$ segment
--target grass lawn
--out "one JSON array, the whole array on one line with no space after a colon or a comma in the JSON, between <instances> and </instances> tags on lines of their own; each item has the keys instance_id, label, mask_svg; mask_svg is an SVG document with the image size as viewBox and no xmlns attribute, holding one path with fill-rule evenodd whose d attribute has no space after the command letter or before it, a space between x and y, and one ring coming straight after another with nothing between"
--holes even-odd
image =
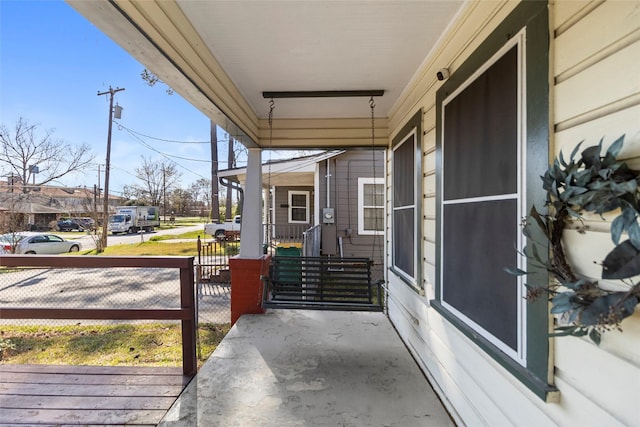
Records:
<instances>
[{"instance_id":1,"label":"grass lawn","mask_svg":"<svg viewBox=\"0 0 640 427\"><path fill-rule=\"evenodd\" d=\"M181 234L175 235L171 235L153 236L148 239L151 241L157 241L177 239L197 239L199 235L204 241L205 237L204 230L195 231L187 232Z\"/></svg>"},{"instance_id":2,"label":"grass lawn","mask_svg":"<svg viewBox=\"0 0 640 427\"><path fill-rule=\"evenodd\" d=\"M181 328L179 324L155 324L136 324L69 326L11 326L3 325L0 331L0 363L29 364L89 365L106 366L133 366L137 365L150 366L182 366ZM199 350L198 361L199 367L206 360L229 330L229 324L219 325L201 324L198 331Z\"/></svg>"},{"instance_id":3,"label":"grass lawn","mask_svg":"<svg viewBox=\"0 0 640 427\"><path fill-rule=\"evenodd\" d=\"M108 246L101 255L106 256L197 256L197 246L195 242L175 242L167 243L155 241L147 241L138 243ZM97 255L95 250L80 252L80 254L91 255Z\"/></svg>"}]
</instances>

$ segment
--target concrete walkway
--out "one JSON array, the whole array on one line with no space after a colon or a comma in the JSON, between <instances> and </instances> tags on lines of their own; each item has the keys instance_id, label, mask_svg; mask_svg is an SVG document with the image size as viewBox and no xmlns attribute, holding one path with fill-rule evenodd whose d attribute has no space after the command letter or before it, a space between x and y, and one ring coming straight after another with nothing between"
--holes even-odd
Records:
<instances>
[{"instance_id":1,"label":"concrete walkway","mask_svg":"<svg viewBox=\"0 0 640 427\"><path fill-rule=\"evenodd\" d=\"M429 384L386 317L380 313L291 310L272 310L264 315L244 315L239 320L165 416L159 426L398 426L447 426L454 425Z\"/></svg>"}]
</instances>

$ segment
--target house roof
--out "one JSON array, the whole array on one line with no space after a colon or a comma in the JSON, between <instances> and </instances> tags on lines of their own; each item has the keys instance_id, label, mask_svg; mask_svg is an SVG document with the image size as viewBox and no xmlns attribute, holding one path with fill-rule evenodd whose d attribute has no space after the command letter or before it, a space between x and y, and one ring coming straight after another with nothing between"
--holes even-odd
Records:
<instances>
[{"instance_id":1,"label":"house roof","mask_svg":"<svg viewBox=\"0 0 640 427\"><path fill-rule=\"evenodd\" d=\"M56 199L73 198L85 200L93 200L94 196L94 192L92 188L78 187L67 187L47 185L38 185L37 187L28 193L29 194L37 195ZM6 181L0 181L0 193L5 193L22 194L23 186L19 183L15 183L11 185ZM125 198L113 194L109 194L109 199L114 200L121 200ZM31 189L32 186L26 186Z\"/></svg>"},{"instance_id":2,"label":"house roof","mask_svg":"<svg viewBox=\"0 0 640 427\"><path fill-rule=\"evenodd\" d=\"M420 78L416 72L427 59L437 56L435 48L442 35L463 8L464 0L434 0L430 1L396 0L285 1L277 0L247 1L221 0L211 1L169 0L158 2L124 0L115 2L108 0L69 0L69 4L193 105L242 142L259 142L260 121L268 118L269 106L263 92L384 90L384 94L375 98L375 117L388 118L397 105L410 81ZM369 98L349 97L275 99L274 116L278 119L366 119L370 117ZM298 139L300 146L317 147L318 141ZM350 145L348 138L341 147L361 145ZM282 139L282 148L288 142Z\"/></svg>"},{"instance_id":3,"label":"house roof","mask_svg":"<svg viewBox=\"0 0 640 427\"><path fill-rule=\"evenodd\" d=\"M329 151L318 154L287 159L281 159L265 162L262 166L262 181L263 187L274 186L313 186L314 182L315 172L317 163L344 153L344 149L335 151ZM246 167L218 171L218 177L225 178L244 184L246 179Z\"/></svg>"},{"instance_id":4,"label":"house roof","mask_svg":"<svg viewBox=\"0 0 640 427\"><path fill-rule=\"evenodd\" d=\"M31 214L56 213L63 213L67 211L58 201L41 195L17 193L0 193L0 210Z\"/></svg>"}]
</instances>

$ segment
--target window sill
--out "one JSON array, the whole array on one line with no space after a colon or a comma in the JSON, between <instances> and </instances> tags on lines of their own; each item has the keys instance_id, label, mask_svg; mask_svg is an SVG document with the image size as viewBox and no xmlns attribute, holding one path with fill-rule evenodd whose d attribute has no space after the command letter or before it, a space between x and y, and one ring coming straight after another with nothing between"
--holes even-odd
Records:
<instances>
[{"instance_id":1,"label":"window sill","mask_svg":"<svg viewBox=\"0 0 640 427\"><path fill-rule=\"evenodd\" d=\"M503 367L539 398L548 403L555 403L559 402L560 394L559 390L553 385L548 384L543 380L534 375L531 371L521 365L509 357L446 309L438 300L430 300L430 306L441 315L475 344Z\"/></svg>"}]
</instances>

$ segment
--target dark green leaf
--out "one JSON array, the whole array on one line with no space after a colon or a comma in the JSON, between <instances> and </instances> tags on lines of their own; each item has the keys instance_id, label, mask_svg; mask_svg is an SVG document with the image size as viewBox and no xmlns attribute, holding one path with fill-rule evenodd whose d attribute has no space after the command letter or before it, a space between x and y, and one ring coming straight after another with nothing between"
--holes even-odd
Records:
<instances>
[{"instance_id":1,"label":"dark green leaf","mask_svg":"<svg viewBox=\"0 0 640 427\"><path fill-rule=\"evenodd\" d=\"M601 214L614 210L620 207L620 201L615 195L610 192L604 191L599 191L590 193L591 196L589 201L584 204L584 208L585 210Z\"/></svg>"},{"instance_id":2,"label":"dark green leaf","mask_svg":"<svg viewBox=\"0 0 640 427\"><path fill-rule=\"evenodd\" d=\"M577 319L579 317L580 311L578 310L574 310L570 312L569 320L568 318L569 323L574 323Z\"/></svg>"},{"instance_id":3,"label":"dark green leaf","mask_svg":"<svg viewBox=\"0 0 640 427\"><path fill-rule=\"evenodd\" d=\"M611 182L611 189L619 196L627 193L634 194L637 190L638 186L635 180L631 180L619 183Z\"/></svg>"},{"instance_id":4,"label":"dark green leaf","mask_svg":"<svg viewBox=\"0 0 640 427\"><path fill-rule=\"evenodd\" d=\"M610 181L604 180L598 180L591 182L588 184L588 188L593 191L596 191L610 188L612 183Z\"/></svg>"},{"instance_id":5,"label":"dark green leaf","mask_svg":"<svg viewBox=\"0 0 640 427\"><path fill-rule=\"evenodd\" d=\"M628 312L627 307L622 300L627 294L624 292L615 292L597 298L587 307L582 312L581 323L584 325L592 325L594 326L602 322L612 311L618 314L621 319L630 315L634 311Z\"/></svg>"},{"instance_id":6,"label":"dark green leaf","mask_svg":"<svg viewBox=\"0 0 640 427\"><path fill-rule=\"evenodd\" d=\"M622 311L623 318L630 316L634 313L635 308L638 304L639 302L637 297L633 296L629 296L624 302L622 307L623 309L623 313Z\"/></svg>"},{"instance_id":7,"label":"dark green leaf","mask_svg":"<svg viewBox=\"0 0 640 427\"><path fill-rule=\"evenodd\" d=\"M598 173L598 175L602 178L606 180L610 178L613 172L611 169L607 168L603 169L601 169Z\"/></svg>"},{"instance_id":8,"label":"dark green leaf","mask_svg":"<svg viewBox=\"0 0 640 427\"><path fill-rule=\"evenodd\" d=\"M584 336L588 333L585 329L580 326L574 325L570 326L556 327L555 332L551 333L550 336L574 336L579 337Z\"/></svg>"},{"instance_id":9,"label":"dark green leaf","mask_svg":"<svg viewBox=\"0 0 640 427\"><path fill-rule=\"evenodd\" d=\"M633 245L636 249L640 250L640 227L637 221L634 221L629 225L628 230L629 239Z\"/></svg>"},{"instance_id":10,"label":"dark green leaf","mask_svg":"<svg viewBox=\"0 0 640 427\"><path fill-rule=\"evenodd\" d=\"M602 276L603 279L622 279L631 277L640 274L640 252L628 239L615 247L606 257L602 264L603 265Z\"/></svg>"},{"instance_id":11,"label":"dark green leaf","mask_svg":"<svg viewBox=\"0 0 640 427\"><path fill-rule=\"evenodd\" d=\"M512 267L506 267L505 266L504 271L508 273L516 276L520 276L528 274L527 272L518 268Z\"/></svg>"},{"instance_id":12,"label":"dark green leaf","mask_svg":"<svg viewBox=\"0 0 640 427\"><path fill-rule=\"evenodd\" d=\"M584 141L583 139L575 148L574 148L570 156L570 160L572 163L574 159L581 146Z\"/></svg>"},{"instance_id":13,"label":"dark green leaf","mask_svg":"<svg viewBox=\"0 0 640 427\"><path fill-rule=\"evenodd\" d=\"M561 195L561 199L565 201L569 200L571 197L582 194L586 193L588 190L587 188L576 186L569 186Z\"/></svg>"},{"instance_id":14,"label":"dark green leaf","mask_svg":"<svg viewBox=\"0 0 640 427\"><path fill-rule=\"evenodd\" d=\"M589 338L597 345L599 345L601 341L601 335L594 327L589 333Z\"/></svg>"},{"instance_id":15,"label":"dark green leaf","mask_svg":"<svg viewBox=\"0 0 640 427\"><path fill-rule=\"evenodd\" d=\"M602 141L596 146L589 147L585 149L582 153L582 161L585 165L586 169L587 168L595 167L599 169L600 165L600 155L602 147Z\"/></svg>"},{"instance_id":16,"label":"dark green leaf","mask_svg":"<svg viewBox=\"0 0 640 427\"><path fill-rule=\"evenodd\" d=\"M579 328L575 326L573 326L569 328L556 328L555 332L551 333L550 336L555 337L567 336L571 336L574 335L574 331Z\"/></svg>"},{"instance_id":17,"label":"dark green leaf","mask_svg":"<svg viewBox=\"0 0 640 427\"><path fill-rule=\"evenodd\" d=\"M621 293L615 293L604 295L595 299L591 304L582 310L581 320L581 324L586 325L594 326L598 324L609 314L611 307L616 304L624 293L620 292Z\"/></svg>"},{"instance_id":18,"label":"dark green leaf","mask_svg":"<svg viewBox=\"0 0 640 427\"><path fill-rule=\"evenodd\" d=\"M534 259L542 264L546 264L545 263L540 256L538 252L535 244L533 245L532 246L532 251Z\"/></svg>"},{"instance_id":19,"label":"dark green leaf","mask_svg":"<svg viewBox=\"0 0 640 427\"><path fill-rule=\"evenodd\" d=\"M636 210L627 203L622 203L622 213L612 221L611 232L612 242L617 245L619 241L621 234L625 231L635 222L636 222L637 216Z\"/></svg>"},{"instance_id":20,"label":"dark green leaf","mask_svg":"<svg viewBox=\"0 0 640 427\"><path fill-rule=\"evenodd\" d=\"M568 210L569 215L575 218L581 218L581 217L580 213L577 212L572 209L567 207L567 212Z\"/></svg>"},{"instance_id":21,"label":"dark green leaf","mask_svg":"<svg viewBox=\"0 0 640 427\"><path fill-rule=\"evenodd\" d=\"M562 166L566 168L567 168L567 164L563 156L563 152L564 151L560 150L559 157L559 161Z\"/></svg>"},{"instance_id":22,"label":"dark green leaf","mask_svg":"<svg viewBox=\"0 0 640 427\"><path fill-rule=\"evenodd\" d=\"M618 246L620 237L625 227L625 219L623 215L619 215L612 221L611 228L611 238L614 244Z\"/></svg>"},{"instance_id":23,"label":"dark green leaf","mask_svg":"<svg viewBox=\"0 0 640 427\"><path fill-rule=\"evenodd\" d=\"M589 282L585 279L583 279L581 278L574 282L563 282L562 285L573 290L577 289L581 286Z\"/></svg>"},{"instance_id":24,"label":"dark green leaf","mask_svg":"<svg viewBox=\"0 0 640 427\"><path fill-rule=\"evenodd\" d=\"M575 185L584 187L587 186L592 179L593 175L593 171L590 169L585 169L574 174L575 181Z\"/></svg>"},{"instance_id":25,"label":"dark green leaf","mask_svg":"<svg viewBox=\"0 0 640 427\"><path fill-rule=\"evenodd\" d=\"M617 157L623 145L623 143L625 135L624 134L611 144L607 150L607 153L612 155L613 157Z\"/></svg>"},{"instance_id":26,"label":"dark green leaf","mask_svg":"<svg viewBox=\"0 0 640 427\"><path fill-rule=\"evenodd\" d=\"M548 230L547 225L542 216L536 209L535 206L532 206L529 216L534 219L540 228L544 233L546 235L548 235Z\"/></svg>"},{"instance_id":27,"label":"dark green leaf","mask_svg":"<svg viewBox=\"0 0 640 427\"><path fill-rule=\"evenodd\" d=\"M573 305L570 298L576 294L573 292L562 292L554 297L552 300L553 305L550 311L553 314L559 314L567 312L573 309Z\"/></svg>"}]
</instances>

